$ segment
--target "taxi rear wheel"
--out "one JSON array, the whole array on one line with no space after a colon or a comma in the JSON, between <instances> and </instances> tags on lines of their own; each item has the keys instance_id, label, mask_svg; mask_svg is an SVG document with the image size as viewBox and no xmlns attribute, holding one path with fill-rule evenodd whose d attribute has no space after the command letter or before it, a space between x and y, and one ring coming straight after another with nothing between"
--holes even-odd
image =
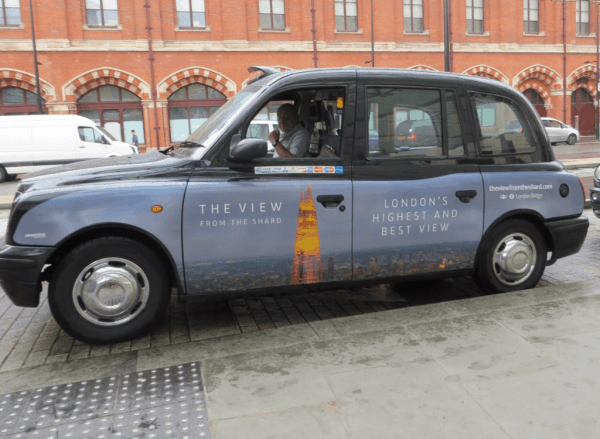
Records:
<instances>
[{"instance_id":1,"label":"taxi rear wheel","mask_svg":"<svg viewBox=\"0 0 600 439\"><path fill-rule=\"evenodd\" d=\"M493 293L514 291L532 288L538 283L545 269L547 256L547 247L543 236L532 223L524 220L515 219L502 222L494 228L480 250L476 267L475 279L477 283L484 292Z\"/></svg>"},{"instance_id":2,"label":"taxi rear wheel","mask_svg":"<svg viewBox=\"0 0 600 439\"><path fill-rule=\"evenodd\" d=\"M168 304L170 288L167 274L159 258L146 246L134 240L118 237L106 237L90 241L76 248L66 255L58 265L50 283L48 299L53 316L59 324L69 335L86 342L99 344L116 342L131 339L141 335L158 322L163 315Z\"/></svg>"}]
</instances>

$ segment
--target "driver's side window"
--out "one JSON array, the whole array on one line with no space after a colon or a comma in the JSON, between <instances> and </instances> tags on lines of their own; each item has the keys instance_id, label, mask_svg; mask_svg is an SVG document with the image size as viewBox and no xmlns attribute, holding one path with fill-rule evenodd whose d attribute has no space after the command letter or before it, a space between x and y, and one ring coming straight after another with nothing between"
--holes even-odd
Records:
<instances>
[{"instance_id":1,"label":"driver's side window","mask_svg":"<svg viewBox=\"0 0 600 439\"><path fill-rule=\"evenodd\" d=\"M276 130L279 138L279 146L299 158L338 158L340 155L345 94L343 89L313 89L288 92L274 97L255 114L249 122L246 129L246 138L256 138L267 139L270 133ZM280 159L277 149L269 141L267 159Z\"/></svg>"},{"instance_id":2,"label":"driver's side window","mask_svg":"<svg viewBox=\"0 0 600 439\"><path fill-rule=\"evenodd\" d=\"M79 127L78 130L80 139L83 141L93 143L104 143L103 136L91 127Z\"/></svg>"}]
</instances>

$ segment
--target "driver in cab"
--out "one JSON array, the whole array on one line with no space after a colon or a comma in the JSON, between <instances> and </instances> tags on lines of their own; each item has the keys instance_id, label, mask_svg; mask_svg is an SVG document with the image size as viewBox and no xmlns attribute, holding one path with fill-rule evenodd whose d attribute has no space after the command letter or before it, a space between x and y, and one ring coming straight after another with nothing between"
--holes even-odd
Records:
<instances>
[{"instance_id":1,"label":"driver in cab","mask_svg":"<svg viewBox=\"0 0 600 439\"><path fill-rule=\"evenodd\" d=\"M285 104L277 109L278 126L284 133L280 140L280 132L276 129L269 134L268 139L271 142L275 149L273 156L275 158L298 158L305 157L309 149L310 139L310 134L299 122L299 118L292 104Z\"/></svg>"}]
</instances>

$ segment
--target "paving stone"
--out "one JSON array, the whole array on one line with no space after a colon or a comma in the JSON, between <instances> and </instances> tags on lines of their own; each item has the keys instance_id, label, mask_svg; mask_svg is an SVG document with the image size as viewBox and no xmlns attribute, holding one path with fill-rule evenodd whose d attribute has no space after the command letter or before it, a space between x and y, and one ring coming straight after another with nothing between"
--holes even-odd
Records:
<instances>
[{"instance_id":1,"label":"paving stone","mask_svg":"<svg viewBox=\"0 0 600 439\"><path fill-rule=\"evenodd\" d=\"M88 358L90 355L90 345L85 344L83 345L74 345L71 350L69 354L68 360L70 361L72 360L76 360Z\"/></svg>"},{"instance_id":2,"label":"paving stone","mask_svg":"<svg viewBox=\"0 0 600 439\"><path fill-rule=\"evenodd\" d=\"M39 350L41 351L30 352L23 366L26 367L31 367L40 365L44 364L49 354L50 350Z\"/></svg>"},{"instance_id":3,"label":"paving stone","mask_svg":"<svg viewBox=\"0 0 600 439\"><path fill-rule=\"evenodd\" d=\"M57 363L66 361L68 357L68 354L57 354L59 355L48 356L48 357L46 360L45 364Z\"/></svg>"},{"instance_id":4,"label":"paving stone","mask_svg":"<svg viewBox=\"0 0 600 439\"><path fill-rule=\"evenodd\" d=\"M50 355L53 356L64 354L69 354L69 353L73 345L74 338L68 337L59 337L55 342L51 350Z\"/></svg>"}]
</instances>

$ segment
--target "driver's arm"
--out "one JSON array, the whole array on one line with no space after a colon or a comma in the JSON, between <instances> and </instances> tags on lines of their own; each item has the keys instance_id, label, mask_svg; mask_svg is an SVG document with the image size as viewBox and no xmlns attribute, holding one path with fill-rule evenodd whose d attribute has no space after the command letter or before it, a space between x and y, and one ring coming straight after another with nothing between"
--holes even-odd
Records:
<instances>
[{"instance_id":1,"label":"driver's arm","mask_svg":"<svg viewBox=\"0 0 600 439\"><path fill-rule=\"evenodd\" d=\"M274 146L280 158L296 158L297 156L293 154L284 147L281 143L282 142L276 141L278 142Z\"/></svg>"}]
</instances>

